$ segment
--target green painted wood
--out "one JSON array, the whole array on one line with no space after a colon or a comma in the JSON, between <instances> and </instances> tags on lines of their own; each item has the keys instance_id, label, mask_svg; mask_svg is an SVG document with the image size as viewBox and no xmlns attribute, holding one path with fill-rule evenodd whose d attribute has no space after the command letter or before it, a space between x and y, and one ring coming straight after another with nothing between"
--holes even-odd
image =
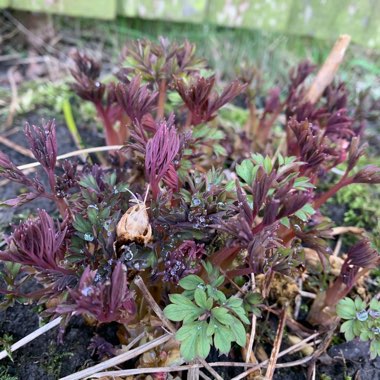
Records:
<instances>
[{"instance_id":1,"label":"green painted wood","mask_svg":"<svg viewBox=\"0 0 380 380\"><path fill-rule=\"evenodd\" d=\"M208 21L215 24L232 27L240 27L256 29L262 29L272 31L286 31L289 15L293 4L293 0L257 0L253 1L245 0L209 0L208 13Z\"/></svg>"},{"instance_id":2,"label":"green painted wood","mask_svg":"<svg viewBox=\"0 0 380 380\"><path fill-rule=\"evenodd\" d=\"M0 9L9 6L15 9L61 14L73 16L107 19L113 19L117 14L128 17L137 17L145 19L157 19L177 22L208 23L228 27L255 29L315 37L325 39L335 40L340 34L346 33L351 35L354 41L372 48L380 48L380 0L0 0Z\"/></svg>"},{"instance_id":3,"label":"green painted wood","mask_svg":"<svg viewBox=\"0 0 380 380\"><path fill-rule=\"evenodd\" d=\"M10 5L10 0L0 0L0 9L9 7Z\"/></svg>"},{"instance_id":4,"label":"green painted wood","mask_svg":"<svg viewBox=\"0 0 380 380\"><path fill-rule=\"evenodd\" d=\"M116 0L10 0L10 4L13 9L24 10L38 12L50 13L66 15L77 17L84 17L104 19L114 19L116 16Z\"/></svg>"},{"instance_id":5,"label":"green painted wood","mask_svg":"<svg viewBox=\"0 0 380 380\"><path fill-rule=\"evenodd\" d=\"M207 0L127 0L118 0L118 14L130 17L137 17L145 19L158 19L179 22L201 23L206 20Z\"/></svg>"}]
</instances>

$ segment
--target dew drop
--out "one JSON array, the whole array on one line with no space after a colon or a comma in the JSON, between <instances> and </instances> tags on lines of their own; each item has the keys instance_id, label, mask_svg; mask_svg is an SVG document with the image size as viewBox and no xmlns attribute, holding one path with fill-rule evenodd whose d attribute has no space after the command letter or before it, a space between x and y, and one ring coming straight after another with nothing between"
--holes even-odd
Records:
<instances>
[{"instance_id":1,"label":"dew drop","mask_svg":"<svg viewBox=\"0 0 380 380\"><path fill-rule=\"evenodd\" d=\"M90 286L86 287L81 290L82 295L86 297L91 296L91 295L93 292L93 288Z\"/></svg>"},{"instance_id":2,"label":"dew drop","mask_svg":"<svg viewBox=\"0 0 380 380\"><path fill-rule=\"evenodd\" d=\"M366 321L368 318L368 312L364 309L356 313L356 316L359 321Z\"/></svg>"},{"instance_id":3,"label":"dew drop","mask_svg":"<svg viewBox=\"0 0 380 380\"><path fill-rule=\"evenodd\" d=\"M201 204L201 200L198 198L193 198L192 200L192 204L195 206L199 206Z\"/></svg>"},{"instance_id":4,"label":"dew drop","mask_svg":"<svg viewBox=\"0 0 380 380\"><path fill-rule=\"evenodd\" d=\"M86 233L85 232L84 237L85 240L90 242L94 240L94 236L90 233Z\"/></svg>"},{"instance_id":5,"label":"dew drop","mask_svg":"<svg viewBox=\"0 0 380 380\"><path fill-rule=\"evenodd\" d=\"M378 319L376 318L380 318L380 311L370 310L369 313L369 315L373 318Z\"/></svg>"}]
</instances>

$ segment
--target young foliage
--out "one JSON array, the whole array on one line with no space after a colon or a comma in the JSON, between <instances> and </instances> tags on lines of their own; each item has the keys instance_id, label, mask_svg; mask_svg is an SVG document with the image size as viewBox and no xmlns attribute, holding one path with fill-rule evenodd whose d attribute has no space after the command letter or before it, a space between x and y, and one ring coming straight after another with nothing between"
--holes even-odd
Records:
<instances>
[{"instance_id":1,"label":"young foliage","mask_svg":"<svg viewBox=\"0 0 380 380\"><path fill-rule=\"evenodd\" d=\"M179 281L179 285L185 290L182 294L172 294L169 296L171 303L164 310L166 317L173 321L182 322L182 327L176 332L176 339L181 342L181 355L186 360L192 360L197 357L206 358L210 351L212 344L221 353L228 354L231 348L231 344L235 342L243 348L246 342L245 328L243 323L248 324L250 323L243 305L243 300L234 296L227 298L222 291L218 289L223 283L225 278L212 268L209 263L204 265L210 279L215 278L207 283L196 275L190 275L185 277Z\"/></svg>"}]
</instances>

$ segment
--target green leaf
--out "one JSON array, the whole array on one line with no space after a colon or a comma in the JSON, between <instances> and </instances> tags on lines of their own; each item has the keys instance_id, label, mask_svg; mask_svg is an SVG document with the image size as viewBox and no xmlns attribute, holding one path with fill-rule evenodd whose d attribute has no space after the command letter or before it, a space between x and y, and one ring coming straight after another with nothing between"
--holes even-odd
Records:
<instances>
[{"instance_id":1,"label":"green leaf","mask_svg":"<svg viewBox=\"0 0 380 380\"><path fill-rule=\"evenodd\" d=\"M336 312L339 317L345 319L352 319L356 318L356 309L354 301L348 297L344 298L344 299L340 300L336 307Z\"/></svg>"},{"instance_id":2,"label":"green leaf","mask_svg":"<svg viewBox=\"0 0 380 380\"><path fill-rule=\"evenodd\" d=\"M266 156L263 163L263 167L266 173L269 174L270 174L273 168L272 162L269 156Z\"/></svg>"},{"instance_id":3,"label":"green leaf","mask_svg":"<svg viewBox=\"0 0 380 380\"><path fill-rule=\"evenodd\" d=\"M217 156L226 156L227 154L227 152L225 148L220 144L213 144L213 151L216 155Z\"/></svg>"},{"instance_id":4,"label":"green leaf","mask_svg":"<svg viewBox=\"0 0 380 380\"><path fill-rule=\"evenodd\" d=\"M222 275L220 276L216 279L216 280L212 282L212 286L216 288L222 285L224 281L225 277Z\"/></svg>"},{"instance_id":5,"label":"green leaf","mask_svg":"<svg viewBox=\"0 0 380 380\"><path fill-rule=\"evenodd\" d=\"M177 332L175 336L178 341L182 341L188 338L189 336L194 334L194 330L197 328L196 323L190 323L192 324L187 324L182 326Z\"/></svg>"},{"instance_id":6,"label":"green leaf","mask_svg":"<svg viewBox=\"0 0 380 380\"><path fill-rule=\"evenodd\" d=\"M253 160L246 159L241 162L241 164L236 165L236 173L248 184L252 184L253 180L253 173L254 165L252 161Z\"/></svg>"},{"instance_id":7,"label":"green leaf","mask_svg":"<svg viewBox=\"0 0 380 380\"><path fill-rule=\"evenodd\" d=\"M73 226L77 231L83 233L83 234L92 232L92 225L90 221L85 219L79 214L78 213L75 217L75 222L74 220Z\"/></svg>"},{"instance_id":8,"label":"green leaf","mask_svg":"<svg viewBox=\"0 0 380 380\"><path fill-rule=\"evenodd\" d=\"M350 341L354 339L356 335L354 333L354 320L348 320L341 325L340 330L342 332L343 332L347 341Z\"/></svg>"},{"instance_id":9,"label":"green leaf","mask_svg":"<svg viewBox=\"0 0 380 380\"><path fill-rule=\"evenodd\" d=\"M216 329L215 327L214 342L215 346L221 353L228 354L231 348L231 342L235 339L231 330L225 326L218 324L217 325Z\"/></svg>"},{"instance_id":10,"label":"green leaf","mask_svg":"<svg viewBox=\"0 0 380 380\"><path fill-rule=\"evenodd\" d=\"M183 321L189 322L197 318L202 314L203 310L201 309L188 299L184 295L174 294L169 296L170 299L173 303L165 307L164 312L165 316L169 319L173 321Z\"/></svg>"},{"instance_id":11,"label":"green leaf","mask_svg":"<svg viewBox=\"0 0 380 380\"><path fill-rule=\"evenodd\" d=\"M195 323L192 327L193 327L193 333L189 335L181 342L180 349L181 354L184 359L184 360L189 361L194 360L197 355L196 351L197 349L197 345L198 335L196 332L198 327Z\"/></svg>"},{"instance_id":12,"label":"green leaf","mask_svg":"<svg viewBox=\"0 0 380 380\"><path fill-rule=\"evenodd\" d=\"M185 305L196 307L193 302L186 297L182 294L170 294L169 297L170 301L175 304L182 305L182 304Z\"/></svg>"},{"instance_id":13,"label":"green leaf","mask_svg":"<svg viewBox=\"0 0 380 380\"><path fill-rule=\"evenodd\" d=\"M87 215L90 222L94 225L97 223L98 219L98 209L95 207L88 206L87 211Z\"/></svg>"},{"instance_id":14,"label":"green leaf","mask_svg":"<svg viewBox=\"0 0 380 380\"><path fill-rule=\"evenodd\" d=\"M198 287L195 291L194 296L195 301L197 305L204 309L208 309L207 298L206 292L203 289L199 288Z\"/></svg>"},{"instance_id":15,"label":"green leaf","mask_svg":"<svg viewBox=\"0 0 380 380\"><path fill-rule=\"evenodd\" d=\"M370 305L369 306L371 310L376 311L380 311L380 301L379 301L375 298L374 298L370 301Z\"/></svg>"},{"instance_id":16,"label":"green leaf","mask_svg":"<svg viewBox=\"0 0 380 380\"><path fill-rule=\"evenodd\" d=\"M355 305L357 311L362 311L360 310L366 309L367 305L366 306L366 302L363 301L360 297L356 297L354 301Z\"/></svg>"},{"instance_id":17,"label":"green leaf","mask_svg":"<svg viewBox=\"0 0 380 380\"><path fill-rule=\"evenodd\" d=\"M233 317L233 321L230 326L235 338L235 341L242 347L244 347L246 343L246 333L245 329L243 325L237 318Z\"/></svg>"},{"instance_id":18,"label":"green leaf","mask_svg":"<svg viewBox=\"0 0 380 380\"><path fill-rule=\"evenodd\" d=\"M290 228L290 221L288 217L283 217L285 218L280 219L280 223L285 226L285 227Z\"/></svg>"},{"instance_id":19,"label":"green leaf","mask_svg":"<svg viewBox=\"0 0 380 380\"><path fill-rule=\"evenodd\" d=\"M225 306L234 308L242 306L243 302L243 300L239 298L235 297L230 297L225 304Z\"/></svg>"},{"instance_id":20,"label":"green leaf","mask_svg":"<svg viewBox=\"0 0 380 380\"><path fill-rule=\"evenodd\" d=\"M179 285L184 289L189 290L195 290L200 284L204 284L204 282L199 276L195 275L188 275L179 281Z\"/></svg>"},{"instance_id":21,"label":"green leaf","mask_svg":"<svg viewBox=\"0 0 380 380\"><path fill-rule=\"evenodd\" d=\"M215 307L217 308L213 308L211 311L212 316L221 323L227 325L231 324L233 320L233 317L228 313L228 309L227 309L223 307Z\"/></svg>"},{"instance_id":22,"label":"green leaf","mask_svg":"<svg viewBox=\"0 0 380 380\"><path fill-rule=\"evenodd\" d=\"M246 313L243 307L235 307L230 309L238 316L241 321L247 324L251 323L250 322L246 315Z\"/></svg>"},{"instance_id":23,"label":"green leaf","mask_svg":"<svg viewBox=\"0 0 380 380\"><path fill-rule=\"evenodd\" d=\"M198 356L202 358L206 358L208 355L210 351L211 347L211 341L210 337L207 336L207 330L208 326L207 322L203 321L202 323L201 321L201 326L197 327L198 330L197 335L197 344L196 351Z\"/></svg>"}]
</instances>

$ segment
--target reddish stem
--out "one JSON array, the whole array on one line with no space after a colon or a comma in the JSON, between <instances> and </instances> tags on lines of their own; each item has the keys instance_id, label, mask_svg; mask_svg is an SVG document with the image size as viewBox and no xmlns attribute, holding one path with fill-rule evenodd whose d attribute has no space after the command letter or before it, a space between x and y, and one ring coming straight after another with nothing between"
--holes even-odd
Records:
<instances>
[{"instance_id":1,"label":"reddish stem","mask_svg":"<svg viewBox=\"0 0 380 380\"><path fill-rule=\"evenodd\" d=\"M341 178L342 179L326 192L319 197L314 200L313 206L315 209L319 209L327 200L333 196L343 187L348 185L352 183L352 178L347 178L347 173Z\"/></svg>"},{"instance_id":2,"label":"reddish stem","mask_svg":"<svg viewBox=\"0 0 380 380\"><path fill-rule=\"evenodd\" d=\"M157 111L157 120L159 120L163 118L164 114L166 98L166 92L167 84L165 79L162 79L159 86L159 93Z\"/></svg>"},{"instance_id":3,"label":"reddish stem","mask_svg":"<svg viewBox=\"0 0 380 380\"><path fill-rule=\"evenodd\" d=\"M119 145L123 143L119 138L118 134L116 132L113 127L113 124L110 119L108 115L107 111L103 106L103 105L99 103L95 105L98 115L102 121L105 129L105 137L107 145ZM116 154L116 152L111 152L111 154Z\"/></svg>"}]
</instances>

